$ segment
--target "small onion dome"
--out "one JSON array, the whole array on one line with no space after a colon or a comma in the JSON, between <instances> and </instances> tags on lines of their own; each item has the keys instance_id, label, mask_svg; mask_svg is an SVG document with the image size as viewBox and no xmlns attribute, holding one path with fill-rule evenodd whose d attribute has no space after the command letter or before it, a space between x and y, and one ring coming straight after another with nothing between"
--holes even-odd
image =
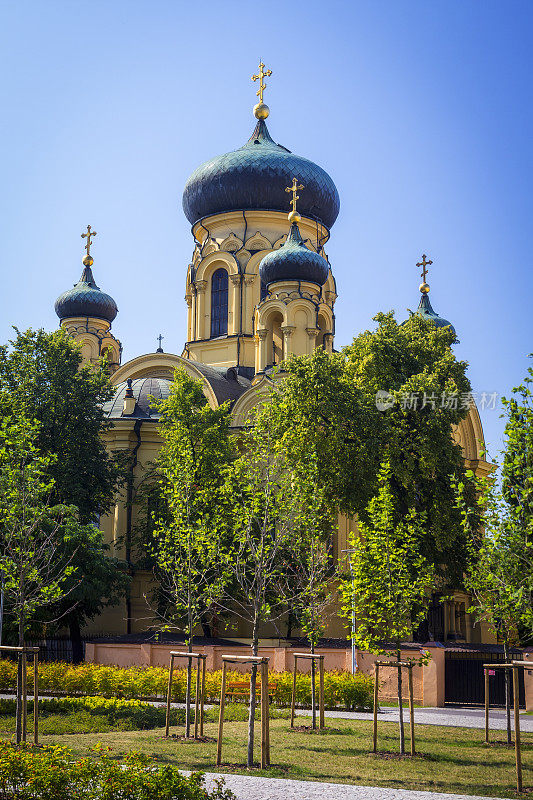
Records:
<instances>
[{"instance_id":1,"label":"small onion dome","mask_svg":"<svg viewBox=\"0 0 533 800\"><path fill-rule=\"evenodd\" d=\"M55 310L60 320L72 317L93 317L106 320L111 323L115 318L118 312L117 306L113 298L99 289L94 280L91 268L92 258L88 257L90 262L85 265L79 281L73 288L61 294L55 303Z\"/></svg>"},{"instance_id":2,"label":"small onion dome","mask_svg":"<svg viewBox=\"0 0 533 800\"><path fill-rule=\"evenodd\" d=\"M305 196L300 203L299 210L302 215L319 221L329 229L334 223L338 215L340 204L338 192L332 179L323 169L309 160L294 154L284 147L274 142L269 133L264 118L260 118L248 142L239 149L214 158L197 168L187 181L183 195L183 207L185 215L191 224L209 215L238 210L261 210L286 211L287 200L284 188L296 177L306 188Z\"/></svg>"},{"instance_id":3,"label":"small onion dome","mask_svg":"<svg viewBox=\"0 0 533 800\"><path fill-rule=\"evenodd\" d=\"M328 278L329 270L327 261L319 254L307 248L301 236L297 222L292 222L288 236L285 242L280 248L269 253L261 260L260 269L261 282L267 286L275 281L296 280L308 281L322 286Z\"/></svg>"},{"instance_id":4,"label":"small onion dome","mask_svg":"<svg viewBox=\"0 0 533 800\"><path fill-rule=\"evenodd\" d=\"M135 411L128 417L133 418L159 420L160 414L154 404L150 405L150 398L154 397L156 401L168 399L172 379L159 377L144 377L122 382L116 386L114 397L103 405L103 411L106 417L110 419L123 418L124 401L130 389L135 400Z\"/></svg>"},{"instance_id":5,"label":"small onion dome","mask_svg":"<svg viewBox=\"0 0 533 800\"><path fill-rule=\"evenodd\" d=\"M424 283L420 286L422 294L418 308L415 313L422 318L431 320L438 327L449 327L455 336L456 334L455 329L451 322L438 315L433 309L429 300L428 291L429 293L429 285Z\"/></svg>"}]
</instances>

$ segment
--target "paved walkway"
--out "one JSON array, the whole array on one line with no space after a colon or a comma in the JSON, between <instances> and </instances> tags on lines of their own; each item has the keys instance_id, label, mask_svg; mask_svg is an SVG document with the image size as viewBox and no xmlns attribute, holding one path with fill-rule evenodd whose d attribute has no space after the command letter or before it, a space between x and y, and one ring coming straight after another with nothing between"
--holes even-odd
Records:
<instances>
[{"instance_id":1,"label":"paved walkway","mask_svg":"<svg viewBox=\"0 0 533 800\"><path fill-rule=\"evenodd\" d=\"M267 778L243 775L206 773L207 784L211 789L216 778L224 778L227 788L234 792L238 800L496 800L496 798L416 791L376 787L354 786L340 784Z\"/></svg>"},{"instance_id":2,"label":"paved walkway","mask_svg":"<svg viewBox=\"0 0 533 800\"><path fill-rule=\"evenodd\" d=\"M423 724L456 727L484 728L485 724L484 708L474 708L462 706L462 707L429 708L427 707L414 709L415 724ZM504 709L490 709L489 726L491 730L506 730L506 718ZM326 717L346 719L372 720L372 713L339 711L325 711ZM383 721L397 722L399 717L398 709L393 707L382 707L378 715L378 720ZM520 729L525 732L533 732L533 716L520 713ZM407 723L409 719L408 708L404 708L404 719ZM300 710L297 714L308 716L310 711ZM511 714L511 723L514 728L513 718Z\"/></svg>"}]
</instances>

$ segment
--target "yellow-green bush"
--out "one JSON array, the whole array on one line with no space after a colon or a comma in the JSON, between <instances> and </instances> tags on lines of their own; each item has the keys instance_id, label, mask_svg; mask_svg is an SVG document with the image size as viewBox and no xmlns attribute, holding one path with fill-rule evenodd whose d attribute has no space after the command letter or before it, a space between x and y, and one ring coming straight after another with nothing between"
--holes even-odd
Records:
<instances>
[{"instance_id":1,"label":"yellow-green bush","mask_svg":"<svg viewBox=\"0 0 533 800\"><path fill-rule=\"evenodd\" d=\"M45 747L35 752L28 747L17 747L3 741L0 745L0 798L15 798L19 800L105 800L147 800L177 800L236 800L232 792L224 788L223 781L219 781L211 791L205 788L203 774L196 772L186 777L177 767L170 765L160 765L147 757L137 753L131 753L119 761L111 757L107 749L102 747L91 757L75 760L70 751L57 747Z\"/></svg>"},{"instance_id":2,"label":"yellow-green bush","mask_svg":"<svg viewBox=\"0 0 533 800\"><path fill-rule=\"evenodd\" d=\"M77 665L57 662L41 664L39 668L39 689L41 694L89 695L121 698L160 699L166 695L168 676L168 667L136 667L122 668L88 663ZM365 710L373 709L373 679L369 676L337 671L325 672L325 707ZM275 704L280 707L290 706L292 687L292 672L270 673L270 680L276 683ZM16 666L14 662L0 659L0 691L13 691L16 684ZM296 688L296 703L302 707L309 707L311 700L311 675L298 673ZM221 670L206 673L206 702L213 703L219 700L221 680ZM185 698L186 669L174 670L172 690L173 700L183 702ZM228 670L227 682L247 680L241 673ZM28 668L29 680L33 679L32 670Z\"/></svg>"}]
</instances>

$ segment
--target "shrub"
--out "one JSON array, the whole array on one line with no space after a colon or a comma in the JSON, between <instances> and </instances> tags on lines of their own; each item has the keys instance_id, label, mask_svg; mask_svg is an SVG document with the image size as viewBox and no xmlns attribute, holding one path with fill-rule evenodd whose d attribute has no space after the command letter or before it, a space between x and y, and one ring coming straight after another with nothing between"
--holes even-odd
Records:
<instances>
[{"instance_id":1,"label":"shrub","mask_svg":"<svg viewBox=\"0 0 533 800\"><path fill-rule=\"evenodd\" d=\"M115 698L161 699L166 695L168 676L168 667L137 667L121 668L112 666L87 663L74 666L66 663L44 663L39 666L39 691L43 694L91 695ZM371 710L373 706L373 678L361 673L354 674L337 671L325 672L325 705L329 708L341 707L351 710ZM292 672L271 673L271 680L277 684L274 701L276 706L286 707L290 705L292 690ZM0 691L13 691L16 684L16 663L0 659ZM297 673L296 702L299 707L310 707L311 689L310 674ZM221 670L206 673L206 703L218 703L221 681ZM179 702L185 701L186 669L174 670L172 689L172 700ZM227 677L228 683L245 679L241 672L228 671ZM33 679L32 669L28 667L28 681ZM246 704L246 697L241 700Z\"/></svg>"},{"instance_id":2,"label":"shrub","mask_svg":"<svg viewBox=\"0 0 533 800\"><path fill-rule=\"evenodd\" d=\"M183 775L177 767L158 764L146 757L136 753L129 754L121 764L109 756L109 749L99 747L95 758L86 758L74 761L69 751L58 747L47 747L35 752L24 746L17 747L9 743L0 743L0 799L15 798L19 800L118 800L190 800L235 800L235 796L219 782L211 792L205 788L202 773L194 773L189 776Z\"/></svg>"}]
</instances>

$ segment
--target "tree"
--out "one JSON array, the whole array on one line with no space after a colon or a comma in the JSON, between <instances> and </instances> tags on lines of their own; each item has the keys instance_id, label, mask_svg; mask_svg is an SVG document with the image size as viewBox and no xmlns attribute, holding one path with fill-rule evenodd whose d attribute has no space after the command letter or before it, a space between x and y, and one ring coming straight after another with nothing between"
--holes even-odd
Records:
<instances>
[{"instance_id":1,"label":"tree","mask_svg":"<svg viewBox=\"0 0 533 800\"><path fill-rule=\"evenodd\" d=\"M337 591L339 572L332 553L332 538L335 527L333 523L333 510L319 484L316 461L310 453L308 460L299 465L298 472L292 471L292 489L299 506L299 515L295 518L288 549L284 555L281 574L280 596L292 598L289 612L293 614L301 630L309 641L311 653L314 654L320 638L326 627L328 619L333 610L333 604ZM312 728L316 730L316 666L313 658L311 664L311 696Z\"/></svg>"},{"instance_id":2,"label":"tree","mask_svg":"<svg viewBox=\"0 0 533 800\"><path fill-rule=\"evenodd\" d=\"M266 623L275 623L285 612L287 603L294 599L284 593L287 586L285 567L293 542L293 532L303 526L302 514L305 510L283 452L274 440L272 430L267 423L270 407L268 403L261 412L261 425L252 425L243 433L239 442L240 456L227 468L223 495L229 521L231 550L228 562L232 572L231 595L226 597L226 607L229 612L247 622L251 629L251 653L255 658L258 654L259 634L261 626ZM257 666L253 663L251 671L248 726L247 766L253 767L253 748L257 677Z\"/></svg>"},{"instance_id":3,"label":"tree","mask_svg":"<svg viewBox=\"0 0 533 800\"><path fill-rule=\"evenodd\" d=\"M155 518L151 551L155 562L155 570L168 601L164 618L166 623L179 624L185 618L186 640L189 652L192 648L194 629L221 595L228 579L226 565L228 550L224 547L225 535L224 504L217 502L223 482L222 469L229 463L232 453L229 440L229 410L227 404L215 409L210 407L203 393L201 382L193 380L182 370L176 370L168 399L160 403L161 419L160 432L163 442L156 464L160 477L160 484L165 504L165 514ZM190 711L192 662L188 659L186 699L186 736L190 737Z\"/></svg>"},{"instance_id":4,"label":"tree","mask_svg":"<svg viewBox=\"0 0 533 800\"><path fill-rule=\"evenodd\" d=\"M504 454L501 474L478 480L471 471L466 477L475 488L477 496L477 509L472 509L465 500L465 482L457 485L458 507L461 511L465 532L468 537L470 561L465 581L467 590L472 593L472 612L485 621L503 644L505 661L509 663L511 646L523 639L530 642L533 635L533 412L529 385L532 377L527 377L522 385L513 390L516 396L503 401L507 419L504 437ZM505 669L505 687L507 730L507 742L511 744L511 696L509 671ZM482 520L482 529L478 526L476 512ZM530 367L528 375L533 375Z\"/></svg>"},{"instance_id":5,"label":"tree","mask_svg":"<svg viewBox=\"0 0 533 800\"><path fill-rule=\"evenodd\" d=\"M351 537L351 577L345 579L342 589L343 613L349 618L355 606L357 625L353 637L358 647L376 654L389 653L388 643L394 643L398 662L401 658L401 642L411 638L416 627L424 615L424 605L435 576L433 567L421 553L425 521L423 516L411 509L399 520L391 484L391 468L386 461L380 469L378 494L369 502L367 513L368 522L361 522ZM400 753L405 754L402 691L402 671L398 666L397 694L399 711Z\"/></svg>"},{"instance_id":6,"label":"tree","mask_svg":"<svg viewBox=\"0 0 533 800\"><path fill-rule=\"evenodd\" d=\"M53 505L54 484L48 473L52 457L40 455L35 443L38 435L38 426L30 420L21 418L15 422L3 419L0 423L0 568L3 579L4 591L17 626L19 648L24 646L27 625L36 613L65 597L69 590L66 584L75 571L69 558L65 558L61 551L60 542L77 534L79 525L75 507ZM17 741L20 741L21 725L21 696L17 692ZM23 668L22 659L19 659L19 688Z\"/></svg>"},{"instance_id":7,"label":"tree","mask_svg":"<svg viewBox=\"0 0 533 800\"><path fill-rule=\"evenodd\" d=\"M466 363L456 359L451 348L456 339L451 329L436 328L433 323L413 315L403 324L398 324L391 313L376 315L377 329L361 333L339 353L329 354L318 348L311 356L291 357L283 364L284 376L271 394L276 438L285 447L290 463L297 464L310 446L317 455L319 481L330 501L348 515L365 518L369 501L377 492L380 464L384 459L390 463L390 488L394 495L397 514L405 516L411 508L425 515L425 528L421 546L425 557L434 564L443 585L460 585L467 558L463 530L455 502L454 479L464 478L463 454L453 438L452 429L468 412L470 385L466 375ZM391 403L384 411L377 408L376 400L380 391Z\"/></svg>"},{"instance_id":8,"label":"tree","mask_svg":"<svg viewBox=\"0 0 533 800\"><path fill-rule=\"evenodd\" d=\"M111 507L121 471L120 463L106 451L102 436L108 426L102 410L102 404L114 394L110 384L105 361L95 366L83 366L79 347L62 328L50 334L42 330L21 332L15 329L15 340L0 348L0 413L7 419L15 420L24 417L37 422L35 446L46 460L46 474L50 479L50 505L76 506L81 524L86 525L93 523ZM67 617L74 649L79 654L81 647L80 624L100 612L103 605L115 600L124 583L123 577L117 573L117 561L106 562L106 548L93 531L85 544L87 559L80 562L87 579L76 586L77 605ZM71 544L65 543L67 558ZM77 550L81 558L83 549L81 545Z\"/></svg>"}]
</instances>

